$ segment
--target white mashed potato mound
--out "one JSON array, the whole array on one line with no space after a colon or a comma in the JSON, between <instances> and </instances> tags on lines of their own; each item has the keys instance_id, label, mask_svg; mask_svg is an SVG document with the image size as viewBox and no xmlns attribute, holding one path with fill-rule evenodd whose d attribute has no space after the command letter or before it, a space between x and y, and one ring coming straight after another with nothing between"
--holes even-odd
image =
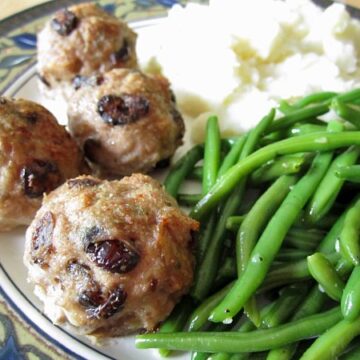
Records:
<instances>
[{"instance_id":1,"label":"white mashed potato mound","mask_svg":"<svg viewBox=\"0 0 360 360\"><path fill-rule=\"evenodd\" d=\"M360 52L360 22L351 18L342 4L334 4L324 10L316 6L309 0L210 0L209 5L190 3L183 7L179 5L172 8L163 22L145 35L139 37L138 47L142 67L149 70L160 69L170 80L180 108L189 122L192 132L192 138L196 143L203 140L205 123L209 114L218 114L223 135L239 134L253 127L281 99L292 101L307 94L320 91L330 91L343 92L360 86L359 56ZM149 37L158 41L148 52L142 52L144 42L149 41Z\"/></svg>"}]
</instances>

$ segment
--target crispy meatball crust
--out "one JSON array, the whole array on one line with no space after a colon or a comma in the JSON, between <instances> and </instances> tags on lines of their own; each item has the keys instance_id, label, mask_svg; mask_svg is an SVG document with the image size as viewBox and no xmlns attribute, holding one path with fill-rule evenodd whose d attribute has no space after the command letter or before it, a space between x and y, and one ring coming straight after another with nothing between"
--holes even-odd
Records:
<instances>
[{"instance_id":1,"label":"crispy meatball crust","mask_svg":"<svg viewBox=\"0 0 360 360\"><path fill-rule=\"evenodd\" d=\"M66 179L77 176L81 173L84 168L83 156L75 142L66 131L64 127L58 124L53 115L42 106L27 100L17 100L0 97L0 231L8 230L19 225L25 225L30 223L41 204L43 194L52 190L63 183Z\"/></svg>"},{"instance_id":2,"label":"crispy meatball crust","mask_svg":"<svg viewBox=\"0 0 360 360\"><path fill-rule=\"evenodd\" d=\"M170 158L182 141L184 130L184 122L176 107L175 100L170 88L167 79L162 76L148 76L137 70L123 69L114 69L104 75L104 79L101 85L86 86L78 90L69 102L68 113L70 131L80 144L89 160L98 165L105 174L120 175L128 175L135 172L147 172L153 169L158 162Z\"/></svg>"},{"instance_id":3,"label":"crispy meatball crust","mask_svg":"<svg viewBox=\"0 0 360 360\"><path fill-rule=\"evenodd\" d=\"M41 89L49 95L53 89L61 91L66 98L71 97L73 92L82 82L93 81L89 77L100 75L112 68L132 68L137 66L137 60L135 50L136 39L137 35L123 22L104 11L93 3L85 3L57 11L38 35L38 69L39 76L42 83Z\"/></svg>"},{"instance_id":4,"label":"crispy meatball crust","mask_svg":"<svg viewBox=\"0 0 360 360\"><path fill-rule=\"evenodd\" d=\"M136 174L121 180L107 181L88 176L84 176L69 180L59 188L47 195L33 222L27 231L24 261L29 271L29 280L35 284L35 291L44 301L46 314L57 324L69 323L77 328L79 332L99 337L125 335L141 329L153 330L159 322L165 319L182 296L189 290L193 278L192 231L198 230L198 223L187 216L179 209L174 199L167 195L159 183L146 175Z\"/></svg>"}]
</instances>

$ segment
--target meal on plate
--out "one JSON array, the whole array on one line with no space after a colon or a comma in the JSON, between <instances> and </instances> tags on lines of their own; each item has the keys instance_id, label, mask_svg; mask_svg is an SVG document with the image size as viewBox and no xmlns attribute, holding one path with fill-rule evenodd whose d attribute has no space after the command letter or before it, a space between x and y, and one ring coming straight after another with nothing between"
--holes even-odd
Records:
<instances>
[{"instance_id":1,"label":"meal on plate","mask_svg":"<svg viewBox=\"0 0 360 360\"><path fill-rule=\"evenodd\" d=\"M29 279L35 286L35 292L44 302L46 314L57 324L70 323L81 333L97 336L118 336L141 330L154 330L161 321L165 319L179 300L190 288L193 278L194 259L192 253L192 233L198 229L198 223L183 213L171 196L167 194L159 183L146 175L136 174L119 180L108 181L88 176L78 177L70 180L47 196L26 234L25 263L29 270Z\"/></svg>"},{"instance_id":2,"label":"meal on plate","mask_svg":"<svg viewBox=\"0 0 360 360\"><path fill-rule=\"evenodd\" d=\"M0 184L1 188L0 195L0 231L9 230L20 225L29 225L41 204L43 194L52 191L68 179L75 177L87 170L83 156L75 141L69 135L63 126L59 125L57 121L51 113L42 106L31 101L25 100L0 97Z\"/></svg>"},{"instance_id":3,"label":"meal on plate","mask_svg":"<svg viewBox=\"0 0 360 360\"><path fill-rule=\"evenodd\" d=\"M103 75L102 83L81 86L69 101L68 107L69 129L84 151L86 157L104 173L115 175L127 175L137 172L147 172L154 169L156 165L170 159L179 145L181 145L184 132L184 122L181 115L177 109L174 96L170 89L168 80L160 75L147 75L135 69L113 69Z\"/></svg>"},{"instance_id":4,"label":"meal on plate","mask_svg":"<svg viewBox=\"0 0 360 360\"><path fill-rule=\"evenodd\" d=\"M109 14L93 3L84 3L60 10L48 21L38 35L38 59L37 68L42 85L40 90L49 95L61 94L69 99L81 82L86 82L88 78L105 72L114 68L137 68L137 60L135 51L136 35L124 22Z\"/></svg>"},{"instance_id":5,"label":"meal on plate","mask_svg":"<svg viewBox=\"0 0 360 360\"><path fill-rule=\"evenodd\" d=\"M6 207L5 226L33 221L27 230L24 260L37 296L43 301L46 314L57 324L71 325L78 333L104 338L146 331L136 339L137 348L160 348L162 356L173 350L193 351L192 359L244 359L259 353L269 360L299 358L303 360L334 359L346 352L349 359L360 358L359 348L353 340L360 335L360 166L358 162L360 151L360 23L347 13L344 6L336 3L323 11L308 0L211 0L209 5L174 6L165 20L138 36L129 26L92 4L82 4L58 11L38 35L38 71L44 93L66 98L71 139L62 127L55 131L54 118L40 106L21 100L2 100L0 107L4 136L0 133L3 161L0 170L3 194L12 194L23 211L32 206L22 221L18 208ZM145 173L172 162L163 186ZM95 174L81 176L83 159L76 140ZM25 145L19 141L25 132L34 136ZM178 161L171 160L176 151Z\"/></svg>"}]
</instances>

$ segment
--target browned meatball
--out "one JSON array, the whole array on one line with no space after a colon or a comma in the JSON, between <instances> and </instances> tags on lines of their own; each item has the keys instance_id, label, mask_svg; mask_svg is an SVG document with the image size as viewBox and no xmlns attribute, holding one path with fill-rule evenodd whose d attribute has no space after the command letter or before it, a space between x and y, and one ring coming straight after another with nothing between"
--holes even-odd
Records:
<instances>
[{"instance_id":1,"label":"browned meatball","mask_svg":"<svg viewBox=\"0 0 360 360\"><path fill-rule=\"evenodd\" d=\"M115 17L107 13L93 3L84 3L58 11L46 24L44 28L38 35L38 72L43 84L40 88L48 93L53 89L61 90L66 98L73 94L73 89L79 87L82 82L100 81L100 77L95 77L113 68L129 68L137 66L137 60L135 51L136 35L126 24Z\"/></svg>"},{"instance_id":2,"label":"browned meatball","mask_svg":"<svg viewBox=\"0 0 360 360\"><path fill-rule=\"evenodd\" d=\"M84 162L82 155L75 142L65 130L63 126L59 125L53 115L42 106L27 100L17 100L0 97L0 231L10 229L16 226L30 223L41 204L43 193L47 193L63 183L66 179L80 175Z\"/></svg>"},{"instance_id":3,"label":"browned meatball","mask_svg":"<svg viewBox=\"0 0 360 360\"><path fill-rule=\"evenodd\" d=\"M176 107L175 100L170 89L167 79L161 76L148 76L137 70L121 69L114 69L104 75L104 79L101 85L85 86L78 90L69 103L68 114L70 131L80 144L89 160L96 164L106 173L116 175L128 175L135 172L147 172L154 168L157 163L172 156L176 149L181 144L184 131L184 122Z\"/></svg>"},{"instance_id":4,"label":"browned meatball","mask_svg":"<svg viewBox=\"0 0 360 360\"><path fill-rule=\"evenodd\" d=\"M140 329L152 330L169 314L182 295L188 291L192 281L194 261L191 250L192 242L192 231L198 230L198 223L187 216L179 209L174 199L167 194L159 183L146 175L136 174L121 180L104 181L88 176L79 177L71 180L48 195L26 234L26 244L24 260L29 272L29 278L35 285L35 291L44 302L47 315L57 324L69 323L76 327L79 332L99 336L115 336L131 333Z\"/></svg>"}]
</instances>

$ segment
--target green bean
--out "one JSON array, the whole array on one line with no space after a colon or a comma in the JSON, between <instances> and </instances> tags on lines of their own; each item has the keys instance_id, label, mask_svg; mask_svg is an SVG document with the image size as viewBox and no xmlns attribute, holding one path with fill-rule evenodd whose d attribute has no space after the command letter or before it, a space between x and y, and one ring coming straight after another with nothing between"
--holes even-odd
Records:
<instances>
[{"instance_id":1,"label":"green bean","mask_svg":"<svg viewBox=\"0 0 360 360\"><path fill-rule=\"evenodd\" d=\"M232 194L227 200L222 210L222 215L219 219L212 238L208 245L203 258L196 268L194 284L191 293L195 300L203 300L208 294L215 280L218 267L219 259L226 229L226 222L227 218L235 213L241 202L246 183L244 178L236 187ZM271 123L275 115L274 109L272 109L258 124L255 128L250 131L247 137L240 155L240 159L244 158L253 151L259 139L263 133Z\"/></svg>"},{"instance_id":2,"label":"green bean","mask_svg":"<svg viewBox=\"0 0 360 360\"><path fill-rule=\"evenodd\" d=\"M344 166L340 167L336 170L335 171L335 175L341 179L348 181L359 183L360 183L360 165L353 165L351 166Z\"/></svg>"},{"instance_id":3,"label":"green bean","mask_svg":"<svg viewBox=\"0 0 360 360\"><path fill-rule=\"evenodd\" d=\"M318 282L328 296L336 301L340 301L345 284L344 283L332 265L324 255L320 253L315 253L307 258L309 270L314 279Z\"/></svg>"},{"instance_id":4,"label":"green bean","mask_svg":"<svg viewBox=\"0 0 360 360\"><path fill-rule=\"evenodd\" d=\"M251 177L251 181L255 184L259 184L265 182L271 181L283 175L295 174L299 172L302 168L305 162L305 156L301 157L297 156L285 156L279 159L276 159L267 163L252 173Z\"/></svg>"},{"instance_id":5,"label":"green bean","mask_svg":"<svg viewBox=\"0 0 360 360\"><path fill-rule=\"evenodd\" d=\"M202 183L203 175L203 166L201 165L197 166L195 166L192 171L188 174L187 178L189 179L201 181Z\"/></svg>"},{"instance_id":6,"label":"green bean","mask_svg":"<svg viewBox=\"0 0 360 360\"><path fill-rule=\"evenodd\" d=\"M292 105L293 107L298 108L302 108L307 106L311 104L317 103L332 99L333 98L339 94L332 92L325 91L323 92L314 93L304 97L293 104Z\"/></svg>"},{"instance_id":7,"label":"green bean","mask_svg":"<svg viewBox=\"0 0 360 360\"><path fill-rule=\"evenodd\" d=\"M243 274L235 283L233 287L221 303L215 308L210 317L211 321L216 322L220 322L227 318L231 318L239 312L247 301L257 289L265 279L268 270L279 250L287 233L295 221L298 217L300 212L318 185L330 162L331 158L326 157L327 153L317 155L309 171L296 183L274 215L263 232L251 254L251 258Z\"/></svg>"},{"instance_id":8,"label":"green bean","mask_svg":"<svg viewBox=\"0 0 360 360\"><path fill-rule=\"evenodd\" d=\"M226 222L226 229L233 232L237 232L241 224L244 220L246 216L247 215L243 215L243 216L229 216Z\"/></svg>"},{"instance_id":9,"label":"green bean","mask_svg":"<svg viewBox=\"0 0 360 360\"><path fill-rule=\"evenodd\" d=\"M236 266L235 259L232 257L227 257L223 262L218 271L215 282L216 285L222 284L227 281L234 279L236 276Z\"/></svg>"},{"instance_id":10,"label":"green bean","mask_svg":"<svg viewBox=\"0 0 360 360\"><path fill-rule=\"evenodd\" d=\"M249 212L241 225L237 234L236 243L237 264L239 277L244 272L249 260L250 255L263 228L289 192L291 187L296 181L296 177L292 176L283 176L273 183L262 196L258 199Z\"/></svg>"},{"instance_id":11,"label":"green bean","mask_svg":"<svg viewBox=\"0 0 360 360\"><path fill-rule=\"evenodd\" d=\"M326 174L319 185L308 206L308 215L311 222L314 223L324 216L330 209L334 203L345 181L337 177L335 173L338 167L349 165L353 165L357 160L359 153L359 147L351 147L334 159Z\"/></svg>"},{"instance_id":12,"label":"green bean","mask_svg":"<svg viewBox=\"0 0 360 360\"><path fill-rule=\"evenodd\" d=\"M256 125L256 127L249 131L246 141L240 155L239 159L242 160L249 156L255 149L262 135L268 130L272 123L274 119L275 115L275 109L271 109L267 115L262 118L260 122Z\"/></svg>"},{"instance_id":13,"label":"green bean","mask_svg":"<svg viewBox=\"0 0 360 360\"><path fill-rule=\"evenodd\" d=\"M295 321L314 314L318 312L322 309L324 304L327 297L324 293L320 291L318 286L314 286L308 294L293 316L291 321ZM297 343L293 343L283 347L271 350L268 354L267 360L288 360L292 359L297 347Z\"/></svg>"},{"instance_id":14,"label":"green bean","mask_svg":"<svg viewBox=\"0 0 360 360\"><path fill-rule=\"evenodd\" d=\"M182 330L187 320L189 315L189 311L194 307L190 298L185 298L178 304L164 323L160 326L159 331L161 333L168 333L180 331ZM171 351L167 349L158 349L161 356L165 357L169 356Z\"/></svg>"},{"instance_id":15,"label":"green bean","mask_svg":"<svg viewBox=\"0 0 360 360\"><path fill-rule=\"evenodd\" d=\"M291 113L295 110L293 106L289 104L286 100L280 100L279 103L278 109L285 115L287 115Z\"/></svg>"},{"instance_id":16,"label":"green bean","mask_svg":"<svg viewBox=\"0 0 360 360\"><path fill-rule=\"evenodd\" d=\"M202 260L198 265L195 272L195 278L191 294L195 300L200 301L206 298L210 291L216 276L219 264L219 257L220 259L222 245L225 237L226 227L226 221L228 217L233 215L239 207L245 187L245 183L242 182L236 189L230 198L226 202L222 210L222 216L219 218L214 230L211 237L209 237L209 241L203 256Z\"/></svg>"},{"instance_id":17,"label":"green bean","mask_svg":"<svg viewBox=\"0 0 360 360\"><path fill-rule=\"evenodd\" d=\"M204 196L192 211L191 215L194 219L199 220L216 205L222 199L232 191L239 181L257 168L263 164L280 155L302 152L321 151L326 151L333 150L340 147L344 147L354 145L360 145L360 132L352 131L354 132L330 133L318 133L300 136L295 138L291 138L263 147L246 158L236 164L221 177L207 195Z\"/></svg>"},{"instance_id":18,"label":"green bean","mask_svg":"<svg viewBox=\"0 0 360 360\"><path fill-rule=\"evenodd\" d=\"M209 358L209 354L208 353L200 352L193 352L191 356L191 360L205 360Z\"/></svg>"},{"instance_id":19,"label":"green bean","mask_svg":"<svg viewBox=\"0 0 360 360\"><path fill-rule=\"evenodd\" d=\"M216 225L216 219L217 215L216 212L214 212L210 214L210 216L206 220L202 222L202 227L201 225L200 231L197 238L196 247L196 257L197 263L200 263L203 259L204 255L213 235L214 230Z\"/></svg>"},{"instance_id":20,"label":"green bean","mask_svg":"<svg viewBox=\"0 0 360 360\"><path fill-rule=\"evenodd\" d=\"M311 277L308 267L306 259L283 265L270 270L264 282L259 290L261 292L263 292L273 288L292 283L305 280ZM326 256L329 261L334 265L339 259L339 255L335 252Z\"/></svg>"},{"instance_id":21,"label":"green bean","mask_svg":"<svg viewBox=\"0 0 360 360\"><path fill-rule=\"evenodd\" d=\"M325 125L305 124L299 124L289 129L288 136L299 136L309 134L311 133L322 132L326 130L326 126Z\"/></svg>"},{"instance_id":22,"label":"green bean","mask_svg":"<svg viewBox=\"0 0 360 360\"><path fill-rule=\"evenodd\" d=\"M278 254L275 259L278 261L283 262L290 262L302 260L311 254L310 251L305 250L291 249L282 249Z\"/></svg>"},{"instance_id":23,"label":"green bean","mask_svg":"<svg viewBox=\"0 0 360 360\"><path fill-rule=\"evenodd\" d=\"M207 124L205 146L204 152L203 175L203 194L206 194L213 185L215 184L220 164L221 142L220 137L220 133L218 123L218 119L215 115L208 118Z\"/></svg>"},{"instance_id":24,"label":"green bean","mask_svg":"<svg viewBox=\"0 0 360 360\"><path fill-rule=\"evenodd\" d=\"M322 334L308 349L301 358L301 360L336 359L354 338L360 334L360 320L356 319L355 321L342 320Z\"/></svg>"},{"instance_id":25,"label":"green bean","mask_svg":"<svg viewBox=\"0 0 360 360\"><path fill-rule=\"evenodd\" d=\"M244 145L246 141L246 136L241 136L243 137L239 137L233 145L231 149L222 162L218 172L218 177L220 178L227 171L237 162L244 147Z\"/></svg>"},{"instance_id":26,"label":"green bean","mask_svg":"<svg viewBox=\"0 0 360 360\"><path fill-rule=\"evenodd\" d=\"M338 116L345 120L349 122L353 125L358 129L360 128L360 111L356 109L351 106L346 104L342 101L336 98L332 101L331 105L331 109L335 111Z\"/></svg>"},{"instance_id":27,"label":"green bean","mask_svg":"<svg viewBox=\"0 0 360 360\"><path fill-rule=\"evenodd\" d=\"M264 351L283 346L287 344L320 335L341 320L342 316L339 306L334 309L273 328L253 331L249 333L228 332L220 333L208 333L204 332L186 333L160 334L148 334L136 336L136 347L141 349L154 348L170 348L176 350L188 350L208 352L230 352L235 353Z\"/></svg>"},{"instance_id":28,"label":"green bean","mask_svg":"<svg viewBox=\"0 0 360 360\"><path fill-rule=\"evenodd\" d=\"M197 202L201 199L202 195L200 194L189 194L179 193L178 196L178 201L180 205L187 206L191 206L189 207L196 205Z\"/></svg>"},{"instance_id":29,"label":"green bean","mask_svg":"<svg viewBox=\"0 0 360 360\"><path fill-rule=\"evenodd\" d=\"M344 318L348 320L352 321L359 317L360 313L360 266L355 266L346 284L341 300L341 308Z\"/></svg>"},{"instance_id":30,"label":"green bean","mask_svg":"<svg viewBox=\"0 0 360 360\"><path fill-rule=\"evenodd\" d=\"M203 145L197 145L190 150L180 159L178 161L171 170L165 180L164 183L165 188L168 193L176 198L179 188L183 181L192 170L197 162L202 158L203 154Z\"/></svg>"},{"instance_id":31,"label":"green bean","mask_svg":"<svg viewBox=\"0 0 360 360\"><path fill-rule=\"evenodd\" d=\"M269 127L268 131L271 132L290 127L292 125L299 122L315 117L322 115L328 112L329 108L327 104L320 104L309 107L298 109L292 110L289 114L285 115L277 120Z\"/></svg>"},{"instance_id":32,"label":"green bean","mask_svg":"<svg viewBox=\"0 0 360 360\"><path fill-rule=\"evenodd\" d=\"M277 326L287 320L293 312L302 301L306 295L308 288L302 284L295 284L289 286L282 290L279 298L275 301L273 305L270 309L261 319L261 326L264 328L271 328Z\"/></svg>"},{"instance_id":33,"label":"green bean","mask_svg":"<svg viewBox=\"0 0 360 360\"><path fill-rule=\"evenodd\" d=\"M345 218L343 228L340 235L340 251L344 258L351 262L356 266L360 265L360 247L359 242L360 220L359 222L360 214L360 198L347 212Z\"/></svg>"},{"instance_id":34,"label":"green bean","mask_svg":"<svg viewBox=\"0 0 360 360\"><path fill-rule=\"evenodd\" d=\"M193 331L197 331L203 328L204 325L208 322L208 318L213 308L220 302L231 287L233 283L232 282L211 296L199 305L193 312L190 316L187 323L185 327L186 331L192 332Z\"/></svg>"},{"instance_id":35,"label":"green bean","mask_svg":"<svg viewBox=\"0 0 360 360\"><path fill-rule=\"evenodd\" d=\"M358 346L356 347L347 353L343 356L342 355L341 360L359 360L360 358L360 346Z\"/></svg>"},{"instance_id":36,"label":"green bean","mask_svg":"<svg viewBox=\"0 0 360 360\"><path fill-rule=\"evenodd\" d=\"M297 228L291 228L286 236L284 243L288 245L294 246L296 248L303 250L311 250L316 248L320 242L324 237L324 232L316 229L307 229L305 230Z\"/></svg>"}]
</instances>

